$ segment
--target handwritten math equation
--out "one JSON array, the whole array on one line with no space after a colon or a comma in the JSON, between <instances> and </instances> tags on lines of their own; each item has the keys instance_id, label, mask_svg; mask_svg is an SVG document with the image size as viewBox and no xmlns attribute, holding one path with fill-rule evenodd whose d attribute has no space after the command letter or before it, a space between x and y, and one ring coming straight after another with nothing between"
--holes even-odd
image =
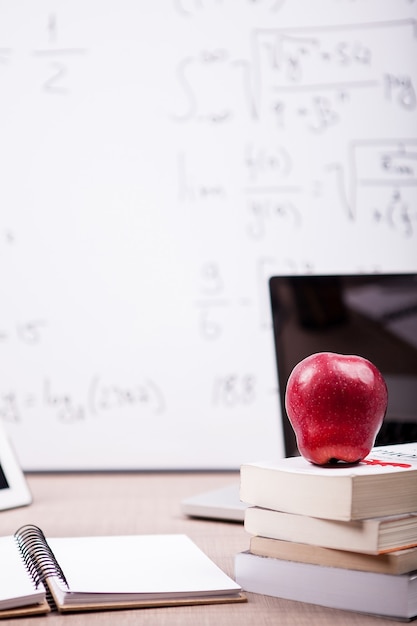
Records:
<instances>
[{"instance_id":1,"label":"handwritten math equation","mask_svg":"<svg viewBox=\"0 0 417 626\"><path fill-rule=\"evenodd\" d=\"M47 322L42 319L34 319L30 320L26 320L9 326L3 327L0 324L0 346L8 344L12 342L17 341L29 346L33 346L37 345L41 342L47 327Z\"/></svg>"},{"instance_id":2,"label":"handwritten math equation","mask_svg":"<svg viewBox=\"0 0 417 626\"><path fill-rule=\"evenodd\" d=\"M241 157L245 174L244 183L239 190L243 205L242 235L250 241L260 242L279 232L290 235L302 232L305 220L306 208L313 200L321 198L326 188L334 187L340 217L355 223L361 218L366 218L370 226L377 228L382 226L404 238L409 238L417 234L417 211L415 202L417 186L417 138L396 139L391 138L380 140L361 140L347 142L344 162L324 162L320 178L316 176L309 179L297 172L297 156L280 143L267 145L248 143ZM204 204L215 202L227 204L232 196L227 181L219 177L213 181L213 172L208 173L206 167L199 167L197 158L182 152L178 158L178 198L180 203ZM212 267L205 270L210 273L216 270Z\"/></svg>"},{"instance_id":3,"label":"handwritten math equation","mask_svg":"<svg viewBox=\"0 0 417 626\"><path fill-rule=\"evenodd\" d=\"M145 379L134 385L117 384L105 382L97 375L93 375L88 383L84 399L81 400L63 389L49 378L43 380L37 392L9 390L0 392L0 418L7 422L18 424L31 419L31 410L42 410L56 422L66 425L81 423L92 420L97 420L115 412L122 417L126 411L134 412L138 419L154 417L164 414L165 408L165 398L159 386L152 379Z\"/></svg>"},{"instance_id":4,"label":"handwritten math equation","mask_svg":"<svg viewBox=\"0 0 417 626\"><path fill-rule=\"evenodd\" d=\"M27 57L33 67L33 72L40 76L39 88L44 94L61 96L70 94L72 86L71 73L78 64L84 60L89 51L87 47L61 45L59 40L58 17L56 13L49 13L45 18L40 38L40 44L26 51ZM22 51L11 47L2 47L0 41L0 76L8 71L14 71L22 57Z\"/></svg>"},{"instance_id":5,"label":"handwritten math equation","mask_svg":"<svg viewBox=\"0 0 417 626\"><path fill-rule=\"evenodd\" d=\"M3 389L0 393L0 419L12 424L23 424L32 420L33 411L42 411L44 417L64 426L99 422L116 415L118 419L128 418L140 421L152 419L163 419L167 412L167 396L160 384L148 378L132 385L106 381L94 374L88 382L84 398L80 398L78 394L71 394L47 376L42 380L37 391L19 391L15 389ZM207 386L207 404L214 409L234 409L253 405L259 396L259 386L254 374L235 371L217 374Z\"/></svg>"},{"instance_id":6,"label":"handwritten math equation","mask_svg":"<svg viewBox=\"0 0 417 626\"><path fill-rule=\"evenodd\" d=\"M355 218L357 204L362 207L366 204L368 210L374 221L378 224L383 223L407 237L414 235L417 227L417 207L415 202L417 185L417 139L408 139L386 140L382 139L356 142L352 143L350 147L351 160L353 164L352 179L352 187L350 192L352 217ZM381 189L385 190L383 201L375 201L381 195L377 192Z\"/></svg>"},{"instance_id":7,"label":"handwritten math equation","mask_svg":"<svg viewBox=\"0 0 417 626\"><path fill-rule=\"evenodd\" d=\"M182 111L173 112L173 119L179 122L194 121L216 124L231 122L244 111L251 119L274 123L281 129L296 125L313 134L321 134L343 122L351 107L371 98L390 104L405 112L414 112L417 105L415 77L415 70L411 53L403 58L397 54L395 69L385 64L386 43L392 34L399 35L415 50L415 19L402 19L383 22L287 29L272 28L256 29L250 33L250 55L243 59L226 47L207 48L180 60L177 67L177 83L185 104ZM240 97L233 100L230 90L221 88L225 84L235 85ZM213 84L218 84L218 90L211 89Z\"/></svg>"},{"instance_id":8,"label":"handwritten math equation","mask_svg":"<svg viewBox=\"0 0 417 626\"><path fill-rule=\"evenodd\" d=\"M226 312L231 309L235 312L239 310L239 315L254 304L250 297L244 295L236 297L230 295L230 291L225 283L221 268L217 262L207 261L201 268L198 281L198 296L195 300L195 306L198 313L198 326L200 334L203 339L211 341L220 339L225 331L225 324L223 320Z\"/></svg>"}]
</instances>

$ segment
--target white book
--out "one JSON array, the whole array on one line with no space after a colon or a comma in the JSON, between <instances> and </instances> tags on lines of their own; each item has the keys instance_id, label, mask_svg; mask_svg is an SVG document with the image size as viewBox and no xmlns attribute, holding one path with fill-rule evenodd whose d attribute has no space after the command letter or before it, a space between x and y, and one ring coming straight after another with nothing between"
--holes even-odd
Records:
<instances>
[{"instance_id":1,"label":"white book","mask_svg":"<svg viewBox=\"0 0 417 626\"><path fill-rule=\"evenodd\" d=\"M249 507L245 513L244 528L251 535L302 543L324 547L371 554L377 554L397 549L403 549L417 545L417 512L406 514L352 521L343 521L318 518L288 513L255 507Z\"/></svg>"},{"instance_id":2,"label":"white book","mask_svg":"<svg viewBox=\"0 0 417 626\"><path fill-rule=\"evenodd\" d=\"M52 608L62 612L186 604L245 601L240 586L217 566L190 538L182 534L46 538L41 530L35 526L29 525L21 528L13 536L0 538L1 582L6 583L0 592L0 618L5 610L42 603L48 598L45 589L49 591L53 598Z\"/></svg>"},{"instance_id":3,"label":"white book","mask_svg":"<svg viewBox=\"0 0 417 626\"><path fill-rule=\"evenodd\" d=\"M274 463L264 462L242 464L240 472L240 498L246 504L290 513L345 521L406 513L417 511L417 443L374 447L368 457L356 465L340 464L332 466L316 466L302 457L284 458Z\"/></svg>"},{"instance_id":4,"label":"white book","mask_svg":"<svg viewBox=\"0 0 417 626\"><path fill-rule=\"evenodd\" d=\"M248 552L242 552L235 556L235 578L244 591L256 593L338 609L358 612L404 620L408 620L417 617L417 572L399 575L384 574L302 563L255 555Z\"/></svg>"}]
</instances>

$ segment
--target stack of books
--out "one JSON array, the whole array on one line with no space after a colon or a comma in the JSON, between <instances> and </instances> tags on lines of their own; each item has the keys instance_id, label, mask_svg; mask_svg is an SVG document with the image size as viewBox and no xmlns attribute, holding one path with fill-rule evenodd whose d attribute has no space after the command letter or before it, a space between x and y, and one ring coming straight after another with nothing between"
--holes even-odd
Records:
<instances>
[{"instance_id":1,"label":"stack of books","mask_svg":"<svg viewBox=\"0 0 417 626\"><path fill-rule=\"evenodd\" d=\"M235 577L239 585L247 591L334 608L405 620L417 617L417 443L374 448L369 456L358 465L314 466L302 457L286 458L277 463L250 463L242 466L240 476L240 498L249 505L245 512L245 528L250 536L249 549L235 556Z\"/></svg>"}]
</instances>

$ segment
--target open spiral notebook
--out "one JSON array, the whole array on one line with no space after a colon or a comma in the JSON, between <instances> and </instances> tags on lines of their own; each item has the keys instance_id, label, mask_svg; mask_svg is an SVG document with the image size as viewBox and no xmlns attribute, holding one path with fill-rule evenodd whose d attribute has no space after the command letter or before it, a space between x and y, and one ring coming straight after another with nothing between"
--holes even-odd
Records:
<instances>
[{"instance_id":1,"label":"open spiral notebook","mask_svg":"<svg viewBox=\"0 0 417 626\"><path fill-rule=\"evenodd\" d=\"M41 529L32 524L19 528L13 536L0 537L0 617L13 617L48 612L55 609L61 612L84 611L233 602L241 602L246 600L239 586L225 573L186 535L179 534L46 538Z\"/></svg>"}]
</instances>

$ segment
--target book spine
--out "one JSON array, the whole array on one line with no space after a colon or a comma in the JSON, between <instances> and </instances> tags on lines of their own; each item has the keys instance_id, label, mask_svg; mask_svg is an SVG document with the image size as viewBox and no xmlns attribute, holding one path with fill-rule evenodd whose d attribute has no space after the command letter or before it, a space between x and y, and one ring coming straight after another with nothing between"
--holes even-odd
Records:
<instances>
[{"instance_id":1,"label":"book spine","mask_svg":"<svg viewBox=\"0 0 417 626\"><path fill-rule=\"evenodd\" d=\"M54 555L41 529L34 525L25 525L18 529L14 535L22 557L28 571L34 582L36 589L41 582L48 588L46 583L48 578L52 576L57 577L61 580L68 586L65 576Z\"/></svg>"}]
</instances>

